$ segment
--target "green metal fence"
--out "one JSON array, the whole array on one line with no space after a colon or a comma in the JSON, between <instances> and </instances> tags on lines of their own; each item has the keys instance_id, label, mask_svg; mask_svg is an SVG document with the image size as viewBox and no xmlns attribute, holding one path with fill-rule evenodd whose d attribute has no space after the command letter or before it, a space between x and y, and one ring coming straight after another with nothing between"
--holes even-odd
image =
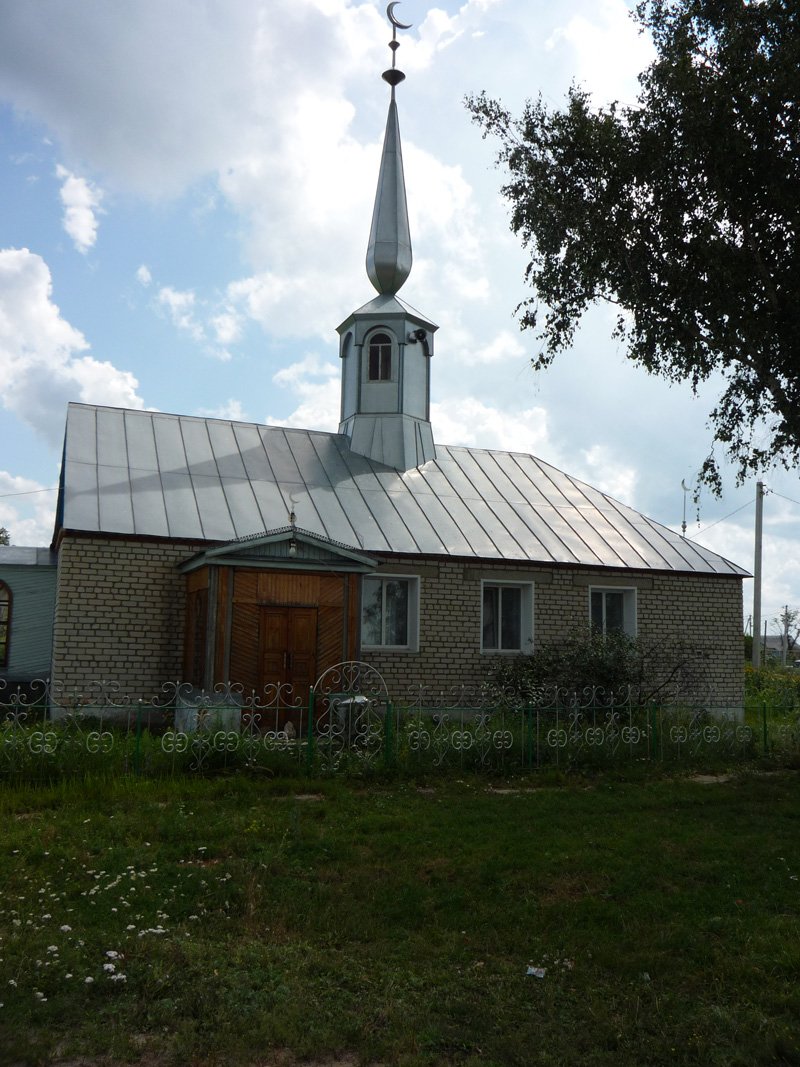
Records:
<instances>
[{"instance_id":1,"label":"green metal fence","mask_svg":"<svg viewBox=\"0 0 800 1067\"><path fill-rule=\"evenodd\" d=\"M595 767L634 762L709 764L757 759L792 759L800 757L800 712L793 707L753 703L736 715L712 703L634 705L627 694L588 690L581 693L543 689L523 694L471 688L445 692L415 691L402 700L391 698L378 672L365 664L347 662L326 673L306 696L279 685L249 694L237 686L219 686L209 693L181 683L169 683L148 700L130 699L114 685L98 684L78 693L64 693L42 681L26 691L0 691L0 778L7 780L54 780L67 775L163 775L241 772L315 776L371 773L387 770L414 774L449 770L509 774L549 767Z\"/></svg>"}]
</instances>

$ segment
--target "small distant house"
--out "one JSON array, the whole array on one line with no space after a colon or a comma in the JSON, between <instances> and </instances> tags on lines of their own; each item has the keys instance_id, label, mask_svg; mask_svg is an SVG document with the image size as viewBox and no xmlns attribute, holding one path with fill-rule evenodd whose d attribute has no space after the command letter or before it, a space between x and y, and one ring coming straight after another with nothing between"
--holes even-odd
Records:
<instances>
[{"instance_id":1,"label":"small distant house","mask_svg":"<svg viewBox=\"0 0 800 1067\"><path fill-rule=\"evenodd\" d=\"M57 555L48 549L32 547L0 546L0 699L17 685L25 685L31 681L48 677L51 669L53 622L57 575Z\"/></svg>"},{"instance_id":2,"label":"small distant house","mask_svg":"<svg viewBox=\"0 0 800 1067\"><path fill-rule=\"evenodd\" d=\"M380 670L393 694L480 684L505 658L535 651L541 643L594 629L640 635L662 644L679 639L706 651L705 682L719 704L735 707L741 703L742 568L531 455L435 444L430 419L430 376L437 326L397 296L412 266L395 88L403 76L393 67L386 73L392 92L367 257L367 273L378 294L340 324L341 406L338 434L73 403L68 411L54 544L58 562L53 654L54 681L68 688L111 679L130 695L147 695L172 679L208 686L229 681L255 690L280 682L303 694L328 667L345 660L364 660Z\"/></svg>"}]
</instances>

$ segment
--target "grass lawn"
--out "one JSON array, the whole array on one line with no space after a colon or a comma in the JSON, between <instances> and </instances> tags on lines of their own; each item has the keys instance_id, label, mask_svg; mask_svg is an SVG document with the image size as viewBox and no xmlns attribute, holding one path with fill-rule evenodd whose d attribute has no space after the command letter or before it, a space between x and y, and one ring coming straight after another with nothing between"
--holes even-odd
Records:
<instances>
[{"instance_id":1,"label":"grass lawn","mask_svg":"<svg viewBox=\"0 0 800 1067\"><path fill-rule=\"evenodd\" d=\"M507 782L437 780L428 784L259 781L246 778L94 781L0 792L0 1064L102 1063L195 1064L349 1063L419 1065L709 1065L800 1064L800 776L789 771L707 783L688 779L623 781L608 776L555 783L533 777Z\"/></svg>"}]
</instances>

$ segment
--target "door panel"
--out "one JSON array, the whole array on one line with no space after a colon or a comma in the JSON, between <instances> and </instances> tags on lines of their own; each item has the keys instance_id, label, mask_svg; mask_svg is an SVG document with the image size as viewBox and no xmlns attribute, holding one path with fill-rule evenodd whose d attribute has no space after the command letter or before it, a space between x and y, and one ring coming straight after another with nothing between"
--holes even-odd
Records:
<instances>
[{"instance_id":1,"label":"door panel","mask_svg":"<svg viewBox=\"0 0 800 1067\"><path fill-rule=\"evenodd\" d=\"M278 608L266 607L261 609L260 631L261 635L261 685L278 684L291 684L294 688L294 696L305 698L316 677L317 649L317 608Z\"/></svg>"}]
</instances>

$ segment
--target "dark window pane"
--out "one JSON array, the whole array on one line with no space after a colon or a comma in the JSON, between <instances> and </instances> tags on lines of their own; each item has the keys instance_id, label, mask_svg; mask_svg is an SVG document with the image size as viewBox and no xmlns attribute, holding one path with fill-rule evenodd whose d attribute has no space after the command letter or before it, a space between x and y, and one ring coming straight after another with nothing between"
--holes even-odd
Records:
<instances>
[{"instance_id":1,"label":"dark window pane","mask_svg":"<svg viewBox=\"0 0 800 1067\"><path fill-rule=\"evenodd\" d=\"M499 591L497 587L484 586L483 593L483 624L482 645L483 649L499 649L499 628L498 623L499 613L498 609Z\"/></svg>"},{"instance_id":2,"label":"dark window pane","mask_svg":"<svg viewBox=\"0 0 800 1067\"><path fill-rule=\"evenodd\" d=\"M604 628L604 615L603 611L604 595L601 591L592 591L591 596L591 625L593 629L599 632L603 632Z\"/></svg>"},{"instance_id":3,"label":"dark window pane","mask_svg":"<svg viewBox=\"0 0 800 1067\"><path fill-rule=\"evenodd\" d=\"M517 588L502 588L501 593L501 647L505 650L517 650L521 648L521 590Z\"/></svg>"},{"instance_id":4,"label":"dark window pane","mask_svg":"<svg viewBox=\"0 0 800 1067\"><path fill-rule=\"evenodd\" d=\"M369 343L368 356L368 376L370 381L387 381L391 379L391 340L388 335L380 333L372 336Z\"/></svg>"},{"instance_id":5,"label":"dark window pane","mask_svg":"<svg viewBox=\"0 0 800 1067\"><path fill-rule=\"evenodd\" d=\"M624 632L624 594L621 592L605 592L605 633L620 633Z\"/></svg>"}]
</instances>

